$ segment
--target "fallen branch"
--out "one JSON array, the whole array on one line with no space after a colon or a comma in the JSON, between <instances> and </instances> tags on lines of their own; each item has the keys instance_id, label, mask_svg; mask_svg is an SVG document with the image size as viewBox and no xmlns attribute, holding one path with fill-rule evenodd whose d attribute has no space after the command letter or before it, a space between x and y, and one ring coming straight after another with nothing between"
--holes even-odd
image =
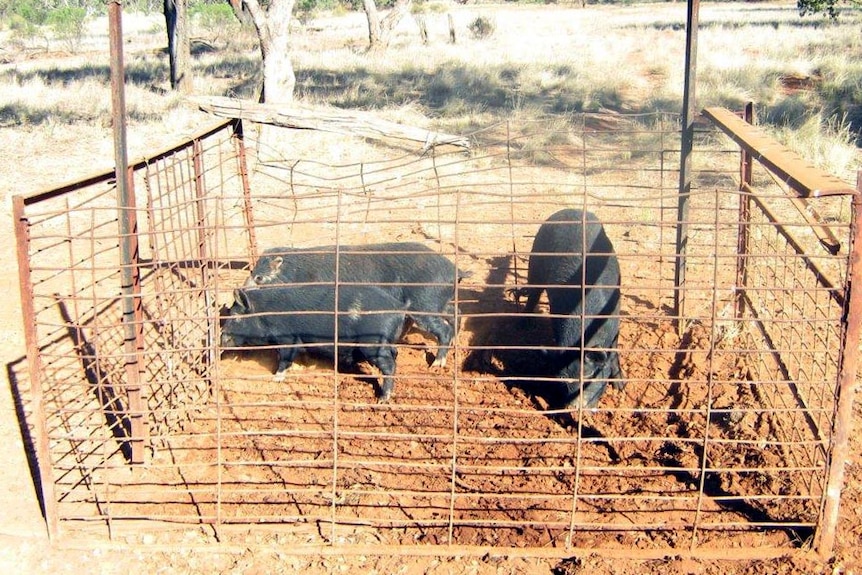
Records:
<instances>
[{"instance_id":1,"label":"fallen branch","mask_svg":"<svg viewBox=\"0 0 862 575\"><path fill-rule=\"evenodd\" d=\"M385 139L390 138L422 142L422 154L435 146L452 145L466 150L470 148L470 141L465 137L435 132L421 128L404 125L379 119L368 113L337 110L312 110L296 108L289 108L275 104L259 103L226 97L208 96L195 96L190 99L202 110L220 117L234 118L298 129L308 129L355 135L375 139Z\"/></svg>"}]
</instances>

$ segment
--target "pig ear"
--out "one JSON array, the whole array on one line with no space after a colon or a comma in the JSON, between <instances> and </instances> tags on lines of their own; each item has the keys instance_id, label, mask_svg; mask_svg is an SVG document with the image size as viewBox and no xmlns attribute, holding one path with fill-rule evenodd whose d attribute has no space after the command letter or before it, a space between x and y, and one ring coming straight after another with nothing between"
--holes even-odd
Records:
<instances>
[{"instance_id":1,"label":"pig ear","mask_svg":"<svg viewBox=\"0 0 862 575\"><path fill-rule=\"evenodd\" d=\"M245 290L239 289L234 289L234 299L237 304L245 310L250 310L250 305L247 298Z\"/></svg>"},{"instance_id":2,"label":"pig ear","mask_svg":"<svg viewBox=\"0 0 862 575\"><path fill-rule=\"evenodd\" d=\"M270 263L270 272L274 274L278 272L282 264L283 260L283 256L280 255L273 258Z\"/></svg>"}]
</instances>

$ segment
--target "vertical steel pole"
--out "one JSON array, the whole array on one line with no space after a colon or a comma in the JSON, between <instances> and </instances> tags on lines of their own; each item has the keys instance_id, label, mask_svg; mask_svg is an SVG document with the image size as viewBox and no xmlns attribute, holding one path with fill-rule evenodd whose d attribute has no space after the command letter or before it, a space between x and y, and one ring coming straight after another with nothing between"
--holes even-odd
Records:
<instances>
[{"instance_id":1,"label":"vertical steel pole","mask_svg":"<svg viewBox=\"0 0 862 575\"><path fill-rule=\"evenodd\" d=\"M141 348L140 328L141 306L139 270L137 263L139 254L138 247L136 204L128 166L126 138L126 117L124 83L124 69L122 39L122 9L119 0L112 0L108 3L114 143L119 229L121 286L123 317L126 384L130 427L130 451L132 463L144 463L145 428L143 402L141 395L139 352Z\"/></svg>"},{"instance_id":2,"label":"vertical steel pole","mask_svg":"<svg viewBox=\"0 0 862 575\"><path fill-rule=\"evenodd\" d=\"M821 557L828 558L832 553L836 536L841 490L844 484L845 466L850 450L850 437L853 420L852 409L858 364L860 333L862 326L862 169L857 174L857 190L853 200L853 206L848 276L843 321L843 337L837 385L837 398L832 433L825 501L820 518L816 540L816 550Z\"/></svg>"},{"instance_id":3,"label":"vertical steel pole","mask_svg":"<svg viewBox=\"0 0 862 575\"><path fill-rule=\"evenodd\" d=\"M201 268L203 276L202 279L202 285L208 285L205 279L208 255L207 242L206 213L205 200L206 202L206 192L204 185L203 146L200 139L195 139L192 144L192 161L194 176L197 236L198 240L198 264Z\"/></svg>"},{"instance_id":4,"label":"vertical steel pole","mask_svg":"<svg viewBox=\"0 0 862 575\"><path fill-rule=\"evenodd\" d=\"M741 319L745 300L743 296L748 280L748 255L750 240L751 201L749 193L752 188L753 168L753 160L750 153L741 147L740 164L739 206L738 227L737 260L735 306L736 304L735 314L737 319ZM755 123L753 103L749 102L745 108L745 119L750 125Z\"/></svg>"},{"instance_id":5,"label":"vertical steel pole","mask_svg":"<svg viewBox=\"0 0 862 575\"><path fill-rule=\"evenodd\" d=\"M241 180L243 196L243 210L245 219L251 265L253 268L257 261L258 248L255 230L255 225L253 209L251 201L251 192L248 174L246 151L244 143L244 134L242 120L236 119L233 126L234 130L233 134L238 162L237 169Z\"/></svg>"},{"instance_id":6,"label":"vertical steel pole","mask_svg":"<svg viewBox=\"0 0 862 575\"><path fill-rule=\"evenodd\" d=\"M691 159L694 131L697 35L699 16L699 0L688 0L684 95L682 117L681 150L679 177L676 252L674 310L677 321L677 328L680 335L685 331L685 323L683 319L685 312L686 255L688 244L689 197L691 190Z\"/></svg>"}]
</instances>

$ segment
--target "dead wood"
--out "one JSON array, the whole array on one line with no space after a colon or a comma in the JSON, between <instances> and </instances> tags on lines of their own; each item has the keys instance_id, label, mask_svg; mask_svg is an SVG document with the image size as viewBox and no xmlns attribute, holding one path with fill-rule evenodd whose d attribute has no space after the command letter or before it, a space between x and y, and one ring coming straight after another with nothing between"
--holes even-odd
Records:
<instances>
[{"instance_id":1,"label":"dead wood","mask_svg":"<svg viewBox=\"0 0 862 575\"><path fill-rule=\"evenodd\" d=\"M470 148L470 142L466 137L436 132L422 128L400 124L376 118L372 114L354 111L334 110L315 110L283 105L262 103L225 97L211 96L197 96L190 99L202 110L220 117L233 118L297 129L307 129L355 135L367 138L384 140L389 139L408 140L422 143L421 153L440 145L452 145L466 150Z\"/></svg>"}]
</instances>

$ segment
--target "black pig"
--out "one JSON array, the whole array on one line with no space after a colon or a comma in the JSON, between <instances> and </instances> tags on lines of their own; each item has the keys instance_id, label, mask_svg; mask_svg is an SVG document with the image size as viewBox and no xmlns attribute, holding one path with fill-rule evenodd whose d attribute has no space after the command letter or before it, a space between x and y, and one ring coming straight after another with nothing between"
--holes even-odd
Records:
<instances>
[{"instance_id":1,"label":"black pig","mask_svg":"<svg viewBox=\"0 0 862 575\"><path fill-rule=\"evenodd\" d=\"M286 247L265 249L244 286L272 284L298 284L312 282L332 282L336 280L336 248L340 253L337 267L338 281L348 284L375 285L404 304L408 315L418 328L436 338L439 348L432 365L445 367L448 350L455 333L455 307L450 303L454 296L455 283L470 275L459 270L446 258L419 242L394 242L360 245L326 246L299 249Z\"/></svg>"},{"instance_id":2,"label":"black pig","mask_svg":"<svg viewBox=\"0 0 862 575\"><path fill-rule=\"evenodd\" d=\"M526 312L533 312L543 290L547 290L555 343L560 349L546 351L552 367L565 382L567 394L565 402L566 408L575 408L579 401L584 408L593 408L605 390L608 380L613 381L614 387L621 390L625 385L617 351L619 329L620 293L620 268L613 246L600 221L592 213L574 209L563 209L550 216L540 227L533 243L528 269L528 287L516 291L516 296L527 295Z\"/></svg>"},{"instance_id":3,"label":"black pig","mask_svg":"<svg viewBox=\"0 0 862 575\"><path fill-rule=\"evenodd\" d=\"M349 364L364 360L377 367L384 376L379 401L387 401L393 392L397 350L393 344L401 337L405 322L403 304L381 289L371 286L339 286L337 291L339 312L336 326L335 305L336 289L334 285L304 285L300 286L271 286L234 290L235 301L222 324L221 347L237 347L249 345L277 345L279 357L276 379L281 379L299 351L303 350L330 358L335 358L337 337L339 360Z\"/></svg>"}]
</instances>

